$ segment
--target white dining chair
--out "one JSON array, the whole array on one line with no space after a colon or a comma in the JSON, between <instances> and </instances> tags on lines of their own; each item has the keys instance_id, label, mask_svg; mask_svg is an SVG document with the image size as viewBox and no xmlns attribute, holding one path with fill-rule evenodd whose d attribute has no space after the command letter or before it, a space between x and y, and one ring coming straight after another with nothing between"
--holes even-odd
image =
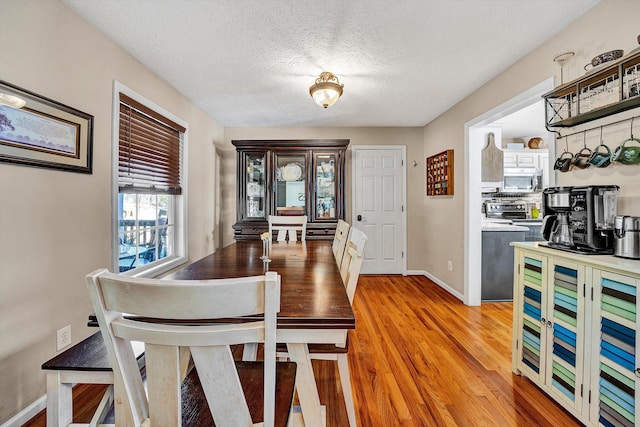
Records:
<instances>
[{"instance_id":1,"label":"white dining chair","mask_svg":"<svg viewBox=\"0 0 640 427\"><path fill-rule=\"evenodd\" d=\"M345 330L344 345L320 344L308 344L309 354L310 359L327 360L333 360L337 361L339 374L350 427L356 427L356 417L350 378L350 373L347 354L349 348L348 335ZM344 271L343 282L350 302L352 305L356 290L364 255L364 251L367 239L366 235L360 230L354 227L351 227L342 265ZM277 357L281 359L288 357L285 346L278 345Z\"/></svg>"},{"instance_id":2,"label":"white dining chair","mask_svg":"<svg viewBox=\"0 0 640 427\"><path fill-rule=\"evenodd\" d=\"M355 227L351 227L349 233L341 266L341 274L347 293L350 303L353 304L353 300L355 293L362 263L364 258L364 251L367 240L367 236L359 229Z\"/></svg>"},{"instance_id":3,"label":"white dining chair","mask_svg":"<svg viewBox=\"0 0 640 427\"><path fill-rule=\"evenodd\" d=\"M211 280L165 280L128 277L110 273L103 268L87 275L86 282L92 304L107 348L117 384L121 382L121 391L116 390L116 423L137 426L215 425L219 427L252 426L286 426L291 412L294 390L296 366L275 361L276 315L279 309L280 277L273 271L264 276ZM264 342L264 362L235 362L229 345ZM145 343L147 397L144 382L131 347L132 340ZM264 320L235 323L215 323L214 319L224 319L264 314ZM185 356L190 353L194 368L186 370ZM196 320L212 319L212 322L194 324ZM256 419L263 411L264 419Z\"/></svg>"},{"instance_id":4,"label":"white dining chair","mask_svg":"<svg viewBox=\"0 0 640 427\"><path fill-rule=\"evenodd\" d=\"M285 241L288 233L288 241L297 241L297 232L299 231L301 235L300 240L305 242L306 238L307 215L294 215L290 216L276 215L270 215L268 220L270 236L274 236L273 232L277 230L277 241Z\"/></svg>"},{"instance_id":5,"label":"white dining chair","mask_svg":"<svg viewBox=\"0 0 640 427\"><path fill-rule=\"evenodd\" d=\"M345 220L339 219L337 224L335 233L332 245L332 251L338 265L338 268L341 268L342 261L347 242L348 234L350 226Z\"/></svg>"}]
</instances>

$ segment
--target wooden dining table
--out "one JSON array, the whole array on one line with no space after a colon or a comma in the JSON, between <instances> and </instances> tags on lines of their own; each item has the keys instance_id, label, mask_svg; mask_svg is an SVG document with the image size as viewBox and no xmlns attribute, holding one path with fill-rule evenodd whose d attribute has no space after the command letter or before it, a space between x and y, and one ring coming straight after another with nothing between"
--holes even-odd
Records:
<instances>
[{"instance_id":1,"label":"wooden dining table","mask_svg":"<svg viewBox=\"0 0 640 427\"><path fill-rule=\"evenodd\" d=\"M286 343L290 359L297 363L297 391L305 426L320 427L326 425L326 416L322 410L308 350L308 343L320 343L344 345L348 329L355 329L355 318L337 264L333 255L330 241L279 242L275 241L269 244L268 261L263 259L263 241L240 241L219 250L173 273L165 278L185 280L214 279L261 275L268 271L276 271L281 277L281 296L278 316L277 342Z\"/></svg>"}]
</instances>

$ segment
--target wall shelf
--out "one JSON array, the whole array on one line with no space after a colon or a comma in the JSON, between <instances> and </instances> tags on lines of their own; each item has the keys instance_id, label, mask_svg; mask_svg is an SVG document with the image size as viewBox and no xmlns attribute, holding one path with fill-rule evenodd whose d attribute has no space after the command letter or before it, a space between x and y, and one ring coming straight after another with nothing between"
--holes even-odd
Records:
<instances>
[{"instance_id":1,"label":"wall shelf","mask_svg":"<svg viewBox=\"0 0 640 427\"><path fill-rule=\"evenodd\" d=\"M427 196L450 195L454 195L454 150L447 150L429 157L426 160L426 176Z\"/></svg>"},{"instance_id":2,"label":"wall shelf","mask_svg":"<svg viewBox=\"0 0 640 427\"><path fill-rule=\"evenodd\" d=\"M545 119L547 128L573 127L591 121L605 117L640 106L640 50L615 61L599 66L596 71L592 71L579 78L558 87L543 96L545 100Z\"/></svg>"}]
</instances>

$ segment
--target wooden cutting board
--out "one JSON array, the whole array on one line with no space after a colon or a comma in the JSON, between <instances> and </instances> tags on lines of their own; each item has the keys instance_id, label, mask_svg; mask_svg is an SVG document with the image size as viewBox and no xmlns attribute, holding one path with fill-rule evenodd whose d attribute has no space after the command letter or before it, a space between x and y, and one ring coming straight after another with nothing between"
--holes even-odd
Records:
<instances>
[{"instance_id":1,"label":"wooden cutting board","mask_svg":"<svg viewBox=\"0 0 640 427\"><path fill-rule=\"evenodd\" d=\"M488 143L483 149L481 154L482 164L482 176L481 180L484 182L494 182L503 180L503 151L498 148L495 144L495 136L492 132L488 134Z\"/></svg>"}]
</instances>

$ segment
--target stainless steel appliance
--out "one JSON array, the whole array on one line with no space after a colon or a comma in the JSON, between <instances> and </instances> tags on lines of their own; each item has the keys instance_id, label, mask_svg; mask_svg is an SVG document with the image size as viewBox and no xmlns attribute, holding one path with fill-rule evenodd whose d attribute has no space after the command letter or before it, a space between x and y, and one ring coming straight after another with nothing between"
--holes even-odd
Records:
<instances>
[{"instance_id":1,"label":"stainless steel appliance","mask_svg":"<svg viewBox=\"0 0 640 427\"><path fill-rule=\"evenodd\" d=\"M486 218L515 219L527 219L527 203L522 200L494 200L485 202Z\"/></svg>"},{"instance_id":2,"label":"stainless steel appliance","mask_svg":"<svg viewBox=\"0 0 640 427\"><path fill-rule=\"evenodd\" d=\"M626 216L616 216L614 223L614 233L615 237L614 246L614 256L635 259L640 259L640 217Z\"/></svg>"},{"instance_id":3,"label":"stainless steel appliance","mask_svg":"<svg viewBox=\"0 0 640 427\"><path fill-rule=\"evenodd\" d=\"M486 218L493 219L509 220L514 225L523 226L528 228L524 235L524 241L543 241L542 232L541 234L542 219L532 218L530 213L532 202L520 199L496 199L485 202Z\"/></svg>"},{"instance_id":4,"label":"stainless steel appliance","mask_svg":"<svg viewBox=\"0 0 640 427\"><path fill-rule=\"evenodd\" d=\"M502 192L517 193L529 193L539 191L542 189L542 170L535 168L505 168L504 171Z\"/></svg>"},{"instance_id":5,"label":"stainless steel appliance","mask_svg":"<svg viewBox=\"0 0 640 427\"><path fill-rule=\"evenodd\" d=\"M549 246L568 251L589 254L612 254L614 245L613 232L616 213L616 201L619 187L613 185L609 186L551 187L543 190L543 206L545 215L542 228L543 235Z\"/></svg>"}]
</instances>

